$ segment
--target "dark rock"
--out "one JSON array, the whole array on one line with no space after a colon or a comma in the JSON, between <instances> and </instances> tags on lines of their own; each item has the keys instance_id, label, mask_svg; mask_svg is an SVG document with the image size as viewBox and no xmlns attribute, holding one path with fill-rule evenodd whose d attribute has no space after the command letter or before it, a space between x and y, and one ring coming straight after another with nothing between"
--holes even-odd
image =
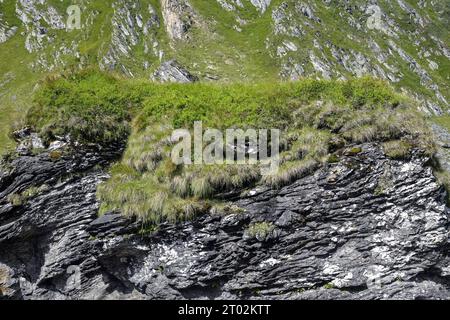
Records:
<instances>
[{"instance_id":1,"label":"dark rock","mask_svg":"<svg viewBox=\"0 0 450 320\"><path fill-rule=\"evenodd\" d=\"M278 190L259 188L236 200L235 204L246 211L224 215L205 215L179 225L163 224L153 234L139 235L140 223L115 213L97 217L98 205L95 195L96 186L108 177L96 164L105 164L114 158L110 150L78 150L52 163L45 154L21 157L12 161L0 174L0 292L4 299L241 299L449 299L449 266L448 210L443 199L444 191L437 183L425 159L416 151L409 160L396 161L386 158L376 144L361 145L362 152L342 157L339 163L325 165L314 173ZM50 187L18 208L8 203L8 195L45 182ZM273 229L262 239L245 236L249 225L262 222L273 224ZM381 194L375 191L386 178L387 167L389 172L389 190Z\"/></svg>"}]
</instances>

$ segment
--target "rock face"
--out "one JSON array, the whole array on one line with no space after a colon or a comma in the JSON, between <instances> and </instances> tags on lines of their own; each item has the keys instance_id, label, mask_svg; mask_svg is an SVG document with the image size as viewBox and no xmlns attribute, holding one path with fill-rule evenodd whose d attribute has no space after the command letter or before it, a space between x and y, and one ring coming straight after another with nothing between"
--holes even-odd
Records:
<instances>
[{"instance_id":1,"label":"rock face","mask_svg":"<svg viewBox=\"0 0 450 320\"><path fill-rule=\"evenodd\" d=\"M194 17L194 12L191 6L187 0L161 0L161 9L164 20L166 31L168 35L171 40L186 40L188 31L192 27L195 22Z\"/></svg>"},{"instance_id":2,"label":"rock face","mask_svg":"<svg viewBox=\"0 0 450 320\"><path fill-rule=\"evenodd\" d=\"M95 195L96 186L108 177L101 168L119 154L110 150L80 147L74 152L64 151L58 160L48 151L36 156L22 156L3 164L0 176L0 297L11 299L193 299L201 298L218 299L262 298L277 299L370 299L419 298L434 299L449 298L448 210L445 205L443 189L439 187L425 159L417 153L409 160L397 161L387 159L376 144L364 144L361 153L342 157L339 163L326 165L313 174L279 190L272 190L261 187L229 200L244 210L231 214L212 213L197 217L194 221L177 224L163 224L151 233L140 233L142 225L113 212L98 218L98 205ZM14 201L14 194L29 195L25 202ZM47 186L30 196L30 186Z\"/></svg>"},{"instance_id":3,"label":"rock face","mask_svg":"<svg viewBox=\"0 0 450 320\"><path fill-rule=\"evenodd\" d=\"M155 58L162 59L164 52L161 48L155 33L155 31L160 25L160 20L154 7L149 4L147 8L141 6L139 2L118 1L113 3L114 11L114 15L111 22L112 26L111 41L107 55L104 56L101 63L101 67L108 70L114 70L120 68L123 73L133 78L133 73L120 63L121 59L125 59L133 55L133 52L138 45L143 45L143 52L149 58ZM142 62L145 69L150 65L150 61L146 60ZM143 15L149 15L145 20Z\"/></svg>"},{"instance_id":4,"label":"rock face","mask_svg":"<svg viewBox=\"0 0 450 320\"><path fill-rule=\"evenodd\" d=\"M269 6L271 2L271 0L250 0L251 4L255 6L261 13L264 13L267 9Z\"/></svg>"},{"instance_id":5,"label":"rock face","mask_svg":"<svg viewBox=\"0 0 450 320\"><path fill-rule=\"evenodd\" d=\"M1 14L0 16L0 43L4 43L5 42L15 34L17 30L17 27L13 26L14 27L9 27L8 25L3 23L1 20Z\"/></svg>"},{"instance_id":6,"label":"rock face","mask_svg":"<svg viewBox=\"0 0 450 320\"><path fill-rule=\"evenodd\" d=\"M188 71L184 68L175 60L169 60L171 61L164 62L155 72L153 76L154 79L163 82L176 82L181 83L194 82L198 80L198 78L194 76Z\"/></svg>"}]
</instances>

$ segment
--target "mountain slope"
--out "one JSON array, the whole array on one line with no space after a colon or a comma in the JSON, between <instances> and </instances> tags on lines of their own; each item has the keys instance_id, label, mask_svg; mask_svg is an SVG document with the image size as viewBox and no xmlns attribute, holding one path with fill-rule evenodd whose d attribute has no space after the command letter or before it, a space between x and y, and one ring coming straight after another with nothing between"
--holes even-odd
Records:
<instances>
[{"instance_id":1,"label":"mountain slope","mask_svg":"<svg viewBox=\"0 0 450 320\"><path fill-rule=\"evenodd\" d=\"M130 77L151 78L161 63L174 59L202 81L242 81L296 79L303 77L332 78L346 78L370 75L387 80L419 100L424 111L433 114L440 114L447 110L449 98L449 1L338 1L222 0L212 1L190 0L141 0L137 1L119 0L112 1L84 0L77 1L81 11L81 29L68 30L66 23L69 17L66 11L73 1L45 0L2 0L0 5L0 99L2 136L0 143L6 144L5 125L20 116L27 107L34 82L46 73L67 68L76 68L94 64L106 70L113 70Z\"/></svg>"}]
</instances>

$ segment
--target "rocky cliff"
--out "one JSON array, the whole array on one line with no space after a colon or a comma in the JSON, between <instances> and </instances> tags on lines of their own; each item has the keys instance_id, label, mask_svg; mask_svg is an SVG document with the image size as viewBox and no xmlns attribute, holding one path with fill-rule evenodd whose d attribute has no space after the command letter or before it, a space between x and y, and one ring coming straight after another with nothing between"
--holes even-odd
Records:
<instances>
[{"instance_id":1,"label":"rocky cliff","mask_svg":"<svg viewBox=\"0 0 450 320\"><path fill-rule=\"evenodd\" d=\"M448 114L450 53L448 39L449 1L321 0L78 0L74 8L69 0L0 0L0 154L6 154L0 162L0 299L450 299L450 256L447 193L435 176L450 175L450 118ZM246 127L261 117L267 128L276 125L287 130L284 159L288 164L274 183L257 183L250 169L219 171L213 186L209 172L177 172L166 155L171 129L209 116L211 126ZM151 84L145 82L200 82L189 87ZM429 119L439 140L437 153L428 128ZM173 202L164 213L161 203L170 198ZM129 77L147 81L126 82ZM416 109L430 117L425 121ZM180 218L176 205L184 207ZM368 76L386 81L368 80Z\"/></svg>"},{"instance_id":2,"label":"rocky cliff","mask_svg":"<svg viewBox=\"0 0 450 320\"><path fill-rule=\"evenodd\" d=\"M361 153L347 153L339 163L326 165L314 173L279 190L258 188L244 194L231 196L230 200L243 209L238 212L213 212L190 221L174 225L166 223L154 230L143 230L139 222L111 213L98 217L98 205L95 195L96 186L108 177L104 167L118 155L119 145L112 151L82 145L71 151L61 143L38 155L25 153L2 164L0 178L0 297L8 299L193 299L203 298L216 299L262 298L281 299L431 299L450 298L449 276L448 211L444 201L445 193L435 180L427 159L416 152L407 160L392 160L385 157L376 143L360 145ZM11 199L18 194L22 195L19 200ZM56 156L58 149L64 156ZM30 186L38 187L30 193Z\"/></svg>"}]
</instances>

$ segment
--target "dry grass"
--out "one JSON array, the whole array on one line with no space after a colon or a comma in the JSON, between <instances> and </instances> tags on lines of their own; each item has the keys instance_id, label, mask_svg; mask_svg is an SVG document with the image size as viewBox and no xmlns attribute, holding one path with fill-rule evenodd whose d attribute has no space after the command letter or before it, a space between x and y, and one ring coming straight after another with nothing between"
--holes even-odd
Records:
<instances>
[{"instance_id":1,"label":"dry grass","mask_svg":"<svg viewBox=\"0 0 450 320\"><path fill-rule=\"evenodd\" d=\"M403 159L408 157L410 153L411 149L411 144L408 142L400 140L395 140L387 142L386 142L382 144L383 150L386 155L390 158L395 159Z\"/></svg>"}]
</instances>

